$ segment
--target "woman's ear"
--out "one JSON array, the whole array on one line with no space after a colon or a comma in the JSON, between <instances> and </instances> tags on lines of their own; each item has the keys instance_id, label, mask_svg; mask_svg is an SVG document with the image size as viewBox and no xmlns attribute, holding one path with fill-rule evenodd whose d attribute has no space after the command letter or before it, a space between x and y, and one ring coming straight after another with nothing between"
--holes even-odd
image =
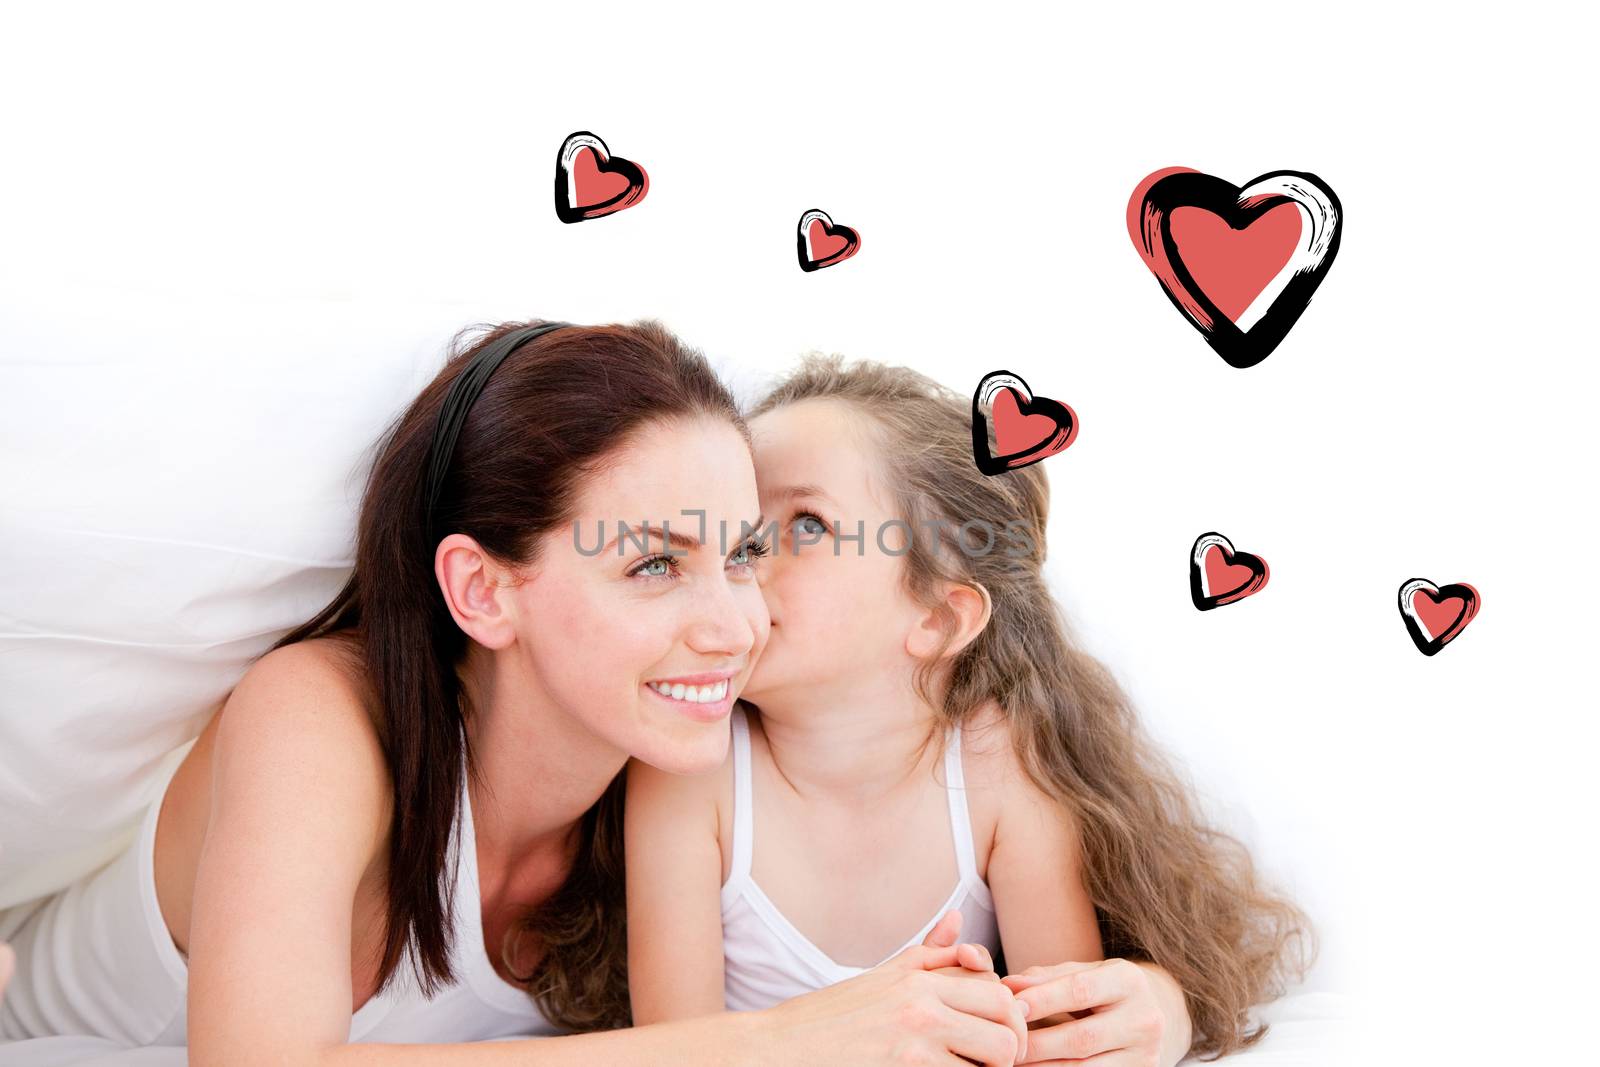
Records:
<instances>
[{"instance_id":1,"label":"woman's ear","mask_svg":"<svg viewBox=\"0 0 1600 1067\"><path fill-rule=\"evenodd\" d=\"M952 618L954 622L954 631L943 658L954 657L984 630L992 613L992 604L986 589L979 583L966 584L947 581L944 586L944 595L939 604L923 613L907 636L906 650L914 659L923 660L936 655L946 635L945 622Z\"/></svg>"},{"instance_id":2,"label":"woman's ear","mask_svg":"<svg viewBox=\"0 0 1600 1067\"><path fill-rule=\"evenodd\" d=\"M492 650L506 647L515 641L514 601L501 591L520 584L504 574L475 540L466 534L453 533L442 539L436 550L435 572L448 609L459 627L470 637Z\"/></svg>"}]
</instances>

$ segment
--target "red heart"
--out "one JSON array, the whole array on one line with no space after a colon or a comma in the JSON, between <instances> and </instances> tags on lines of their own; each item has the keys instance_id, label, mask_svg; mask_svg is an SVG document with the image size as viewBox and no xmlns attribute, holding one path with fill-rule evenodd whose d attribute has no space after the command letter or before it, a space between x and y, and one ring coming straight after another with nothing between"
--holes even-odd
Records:
<instances>
[{"instance_id":1,"label":"red heart","mask_svg":"<svg viewBox=\"0 0 1600 1067\"><path fill-rule=\"evenodd\" d=\"M1205 567L1210 596L1219 597L1242 588L1254 580L1255 574L1250 567L1228 561L1226 552L1219 544L1208 548L1205 554Z\"/></svg>"},{"instance_id":2,"label":"red heart","mask_svg":"<svg viewBox=\"0 0 1600 1067\"><path fill-rule=\"evenodd\" d=\"M1464 599L1459 597L1448 597L1438 602L1422 588L1412 594L1412 604L1413 610L1431 637L1436 638L1448 631L1457 621L1465 611L1466 603Z\"/></svg>"},{"instance_id":3,"label":"red heart","mask_svg":"<svg viewBox=\"0 0 1600 1067\"><path fill-rule=\"evenodd\" d=\"M600 170L598 156L592 148L584 147L575 154L572 167L577 201L575 207L581 209L605 203L627 192L631 183L626 175L612 171Z\"/></svg>"},{"instance_id":4,"label":"red heart","mask_svg":"<svg viewBox=\"0 0 1600 1067\"><path fill-rule=\"evenodd\" d=\"M1038 414L1025 415L1021 412L1015 391L1007 388L1001 390L995 395L992 406L992 419L995 427L996 447L1001 456L1015 456L1043 442L1056 433L1058 428L1055 420L1046 415Z\"/></svg>"},{"instance_id":5,"label":"red heart","mask_svg":"<svg viewBox=\"0 0 1600 1067\"><path fill-rule=\"evenodd\" d=\"M1170 231L1184 264L1198 288L1234 323L1288 263L1301 237L1302 223L1300 208L1291 203L1269 209L1241 231L1233 228L1221 216L1199 207L1179 206L1170 213Z\"/></svg>"},{"instance_id":6,"label":"red heart","mask_svg":"<svg viewBox=\"0 0 1600 1067\"><path fill-rule=\"evenodd\" d=\"M848 239L840 235L828 235L825 223L819 219L812 219L808 231L812 260L819 263L847 249L849 245Z\"/></svg>"}]
</instances>

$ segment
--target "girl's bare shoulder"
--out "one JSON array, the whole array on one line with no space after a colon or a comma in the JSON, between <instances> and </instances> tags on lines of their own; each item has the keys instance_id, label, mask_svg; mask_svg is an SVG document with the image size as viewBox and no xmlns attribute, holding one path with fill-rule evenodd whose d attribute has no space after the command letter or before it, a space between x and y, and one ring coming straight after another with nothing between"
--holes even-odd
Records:
<instances>
[{"instance_id":1,"label":"girl's bare shoulder","mask_svg":"<svg viewBox=\"0 0 1600 1067\"><path fill-rule=\"evenodd\" d=\"M1019 739L1016 725L995 700L989 700L969 714L962 727L962 754L963 776L968 788L988 792L1013 790L1029 782L1018 753Z\"/></svg>"},{"instance_id":2,"label":"girl's bare shoulder","mask_svg":"<svg viewBox=\"0 0 1600 1067\"><path fill-rule=\"evenodd\" d=\"M1019 752L1027 740L1019 735L1020 726L992 699L968 715L962 731L962 768L980 875L986 871L988 859L1005 813L1033 812L1056 809L1057 805L1039 788L1028 773Z\"/></svg>"}]
</instances>

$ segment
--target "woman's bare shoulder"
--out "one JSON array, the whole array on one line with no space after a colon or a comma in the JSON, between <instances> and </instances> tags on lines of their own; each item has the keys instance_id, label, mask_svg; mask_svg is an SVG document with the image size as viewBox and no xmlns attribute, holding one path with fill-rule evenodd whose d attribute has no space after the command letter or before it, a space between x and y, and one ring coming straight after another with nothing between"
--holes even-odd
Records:
<instances>
[{"instance_id":1,"label":"woman's bare shoulder","mask_svg":"<svg viewBox=\"0 0 1600 1067\"><path fill-rule=\"evenodd\" d=\"M158 905L178 948L188 950L195 883L204 843L212 830L218 802L235 813L249 807L286 813L306 795L308 783L320 783L333 803L320 812L325 826L334 816L348 827L347 838L363 843L365 854L357 859L374 871L383 857L393 803L388 773L376 727L345 649L316 639L274 649L258 659L223 700L176 771L163 796L153 852Z\"/></svg>"},{"instance_id":2,"label":"woman's bare shoulder","mask_svg":"<svg viewBox=\"0 0 1600 1067\"><path fill-rule=\"evenodd\" d=\"M346 637L309 639L272 650L253 663L229 697L216 718L224 722L219 731L233 734L241 750L255 749L293 760L296 750L337 754L339 765L352 777L353 795L367 801L375 826L387 827L386 804L389 791L389 776L381 739L374 690L367 679L358 644ZM262 748L268 737L273 743Z\"/></svg>"}]
</instances>

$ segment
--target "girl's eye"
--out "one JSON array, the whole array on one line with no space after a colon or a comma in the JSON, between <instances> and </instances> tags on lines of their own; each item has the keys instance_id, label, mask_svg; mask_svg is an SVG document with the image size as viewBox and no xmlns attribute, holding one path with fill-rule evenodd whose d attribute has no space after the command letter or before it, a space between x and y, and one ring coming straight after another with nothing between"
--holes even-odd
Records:
<instances>
[{"instance_id":1,"label":"girl's eye","mask_svg":"<svg viewBox=\"0 0 1600 1067\"><path fill-rule=\"evenodd\" d=\"M813 513L802 511L796 513L794 525L797 533L802 533L810 537L820 536L827 532L826 522ZM814 528L805 528L805 524L808 519L815 524Z\"/></svg>"},{"instance_id":2,"label":"girl's eye","mask_svg":"<svg viewBox=\"0 0 1600 1067\"><path fill-rule=\"evenodd\" d=\"M672 578L680 565L677 558L665 555L655 555L644 560L628 573L630 577L642 575L651 578Z\"/></svg>"}]
</instances>

